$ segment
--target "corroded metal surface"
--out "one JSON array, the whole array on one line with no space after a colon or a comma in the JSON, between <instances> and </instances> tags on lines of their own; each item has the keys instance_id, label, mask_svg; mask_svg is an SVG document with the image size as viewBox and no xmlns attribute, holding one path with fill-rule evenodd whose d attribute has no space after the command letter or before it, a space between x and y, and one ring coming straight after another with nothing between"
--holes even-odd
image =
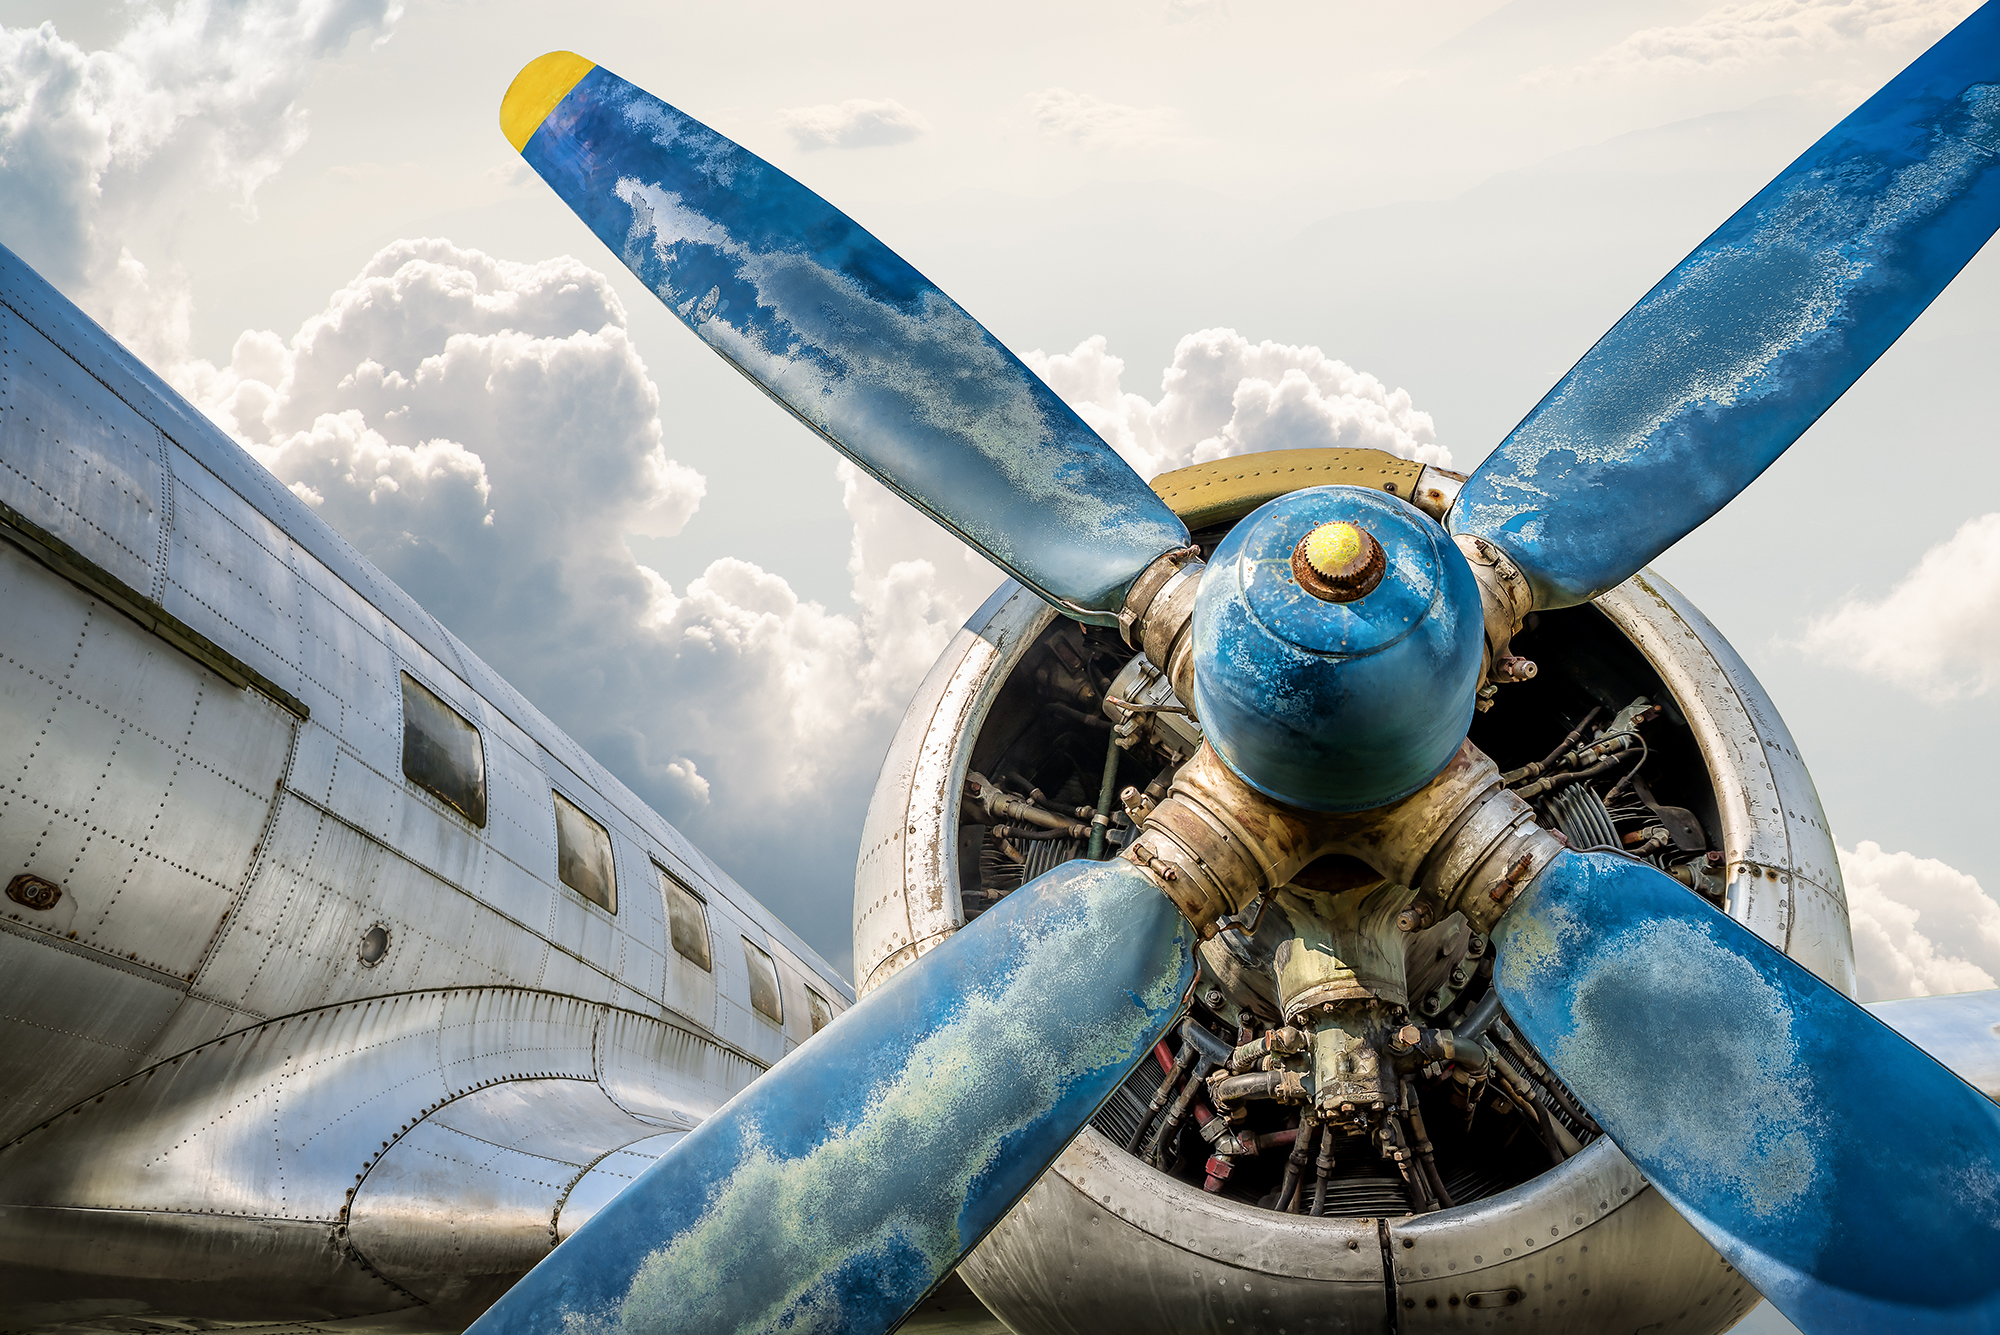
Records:
<instances>
[{"instance_id":1,"label":"corroded metal surface","mask_svg":"<svg viewBox=\"0 0 2000 1335\"><path fill-rule=\"evenodd\" d=\"M1145 877L1125 863L1070 862L1013 894L914 968L903 971L702 1125L573 1236L473 1326L479 1334L796 1330L861 1333L889 1329L953 1269L1151 1048L1178 1012L1194 974L1191 929Z\"/></svg>"},{"instance_id":2,"label":"corroded metal surface","mask_svg":"<svg viewBox=\"0 0 2000 1335\"><path fill-rule=\"evenodd\" d=\"M2000 7L1978 10L1822 138L1712 234L1599 340L1476 471L1453 506L1450 525L1505 549L1535 584L1538 607L1580 603L1616 586L1735 497L1805 431L1924 310L2000 225Z\"/></svg>"},{"instance_id":3,"label":"corroded metal surface","mask_svg":"<svg viewBox=\"0 0 2000 1335\"><path fill-rule=\"evenodd\" d=\"M1049 387L951 299L863 228L799 182L699 122L599 66L571 86L521 146L522 155L621 261L704 342L847 457L1044 596L1090 619L1112 624L1130 582L1156 557L1188 541L1181 521Z\"/></svg>"}]
</instances>

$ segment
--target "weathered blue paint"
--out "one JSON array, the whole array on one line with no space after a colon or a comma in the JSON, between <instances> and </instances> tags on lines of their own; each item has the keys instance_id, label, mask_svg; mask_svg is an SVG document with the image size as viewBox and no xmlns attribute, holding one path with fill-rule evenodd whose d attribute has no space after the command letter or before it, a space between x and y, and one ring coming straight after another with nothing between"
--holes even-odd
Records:
<instances>
[{"instance_id":1,"label":"weathered blue paint","mask_svg":"<svg viewBox=\"0 0 2000 1335\"><path fill-rule=\"evenodd\" d=\"M1132 579L1160 554L1187 543L1186 528L1115 453L987 330L879 240L799 182L705 126L599 66L584 77L532 135L522 154L614 253L702 340L852 460L1061 608L1110 624Z\"/></svg>"},{"instance_id":2,"label":"weathered blue paint","mask_svg":"<svg viewBox=\"0 0 2000 1335\"><path fill-rule=\"evenodd\" d=\"M1172 1022L1191 983L1193 930L1167 899L1129 861L1067 863L1018 891L851 1009L705 1122L547 1258L470 1329L478 1335L730 1335L734 1332L885 1332L903 1318L1029 1187Z\"/></svg>"},{"instance_id":3,"label":"weathered blue paint","mask_svg":"<svg viewBox=\"0 0 2000 1335\"><path fill-rule=\"evenodd\" d=\"M2000 1332L2000 1107L1783 954L1655 869L1618 855L1563 853L1528 888L1499 924L1497 982L1509 1014L1616 1142L1684 1217L1792 1321L1815 1335L1855 1332Z\"/></svg>"},{"instance_id":4,"label":"weathered blue paint","mask_svg":"<svg viewBox=\"0 0 2000 1335\"><path fill-rule=\"evenodd\" d=\"M2000 226L2000 0L1982 7L1813 146L1696 249L1596 344L1473 474L1449 518L1454 531L1481 536L1503 548L1528 575L1542 608L1578 604L1618 584L1721 508L1775 461L1906 329Z\"/></svg>"},{"instance_id":5,"label":"weathered blue paint","mask_svg":"<svg viewBox=\"0 0 2000 1335\"><path fill-rule=\"evenodd\" d=\"M1405 796L1433 778L1459 749L1473 715L1484 626L1477 585L1463 556L1435 524L1404 502L1367 488L1323 486L1294 492L1266 504L1232 529L1205 570L1194 613L1195 702L1208 742L1239 776L1266 795L1307 810L1346 811L1374 808ZM1383 549L1388 568L1376 589L1351 603L1327 603L1300 589L1291 572L1291 556L1298 541L1321 522L1348 519L1370 532Z\"/></svg>"}]
</instances>

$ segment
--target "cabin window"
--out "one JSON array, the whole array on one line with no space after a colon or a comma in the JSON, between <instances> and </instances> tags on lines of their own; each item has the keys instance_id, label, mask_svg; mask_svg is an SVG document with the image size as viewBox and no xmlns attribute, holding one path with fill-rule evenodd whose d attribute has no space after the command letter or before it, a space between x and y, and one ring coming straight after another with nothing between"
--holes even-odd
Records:
<instances>
[{"instance_id":1,"label":"cabin window","mask_svg":"<svg viewBox=\"0 0 2000 1335\"><path fill-rule=\"evenodd\" d=\"M806 990L809 1009L812 1033L816 1034L832 1022L833 1016L831 1008L827 1000L808 986Z\"/></svg>"},{"instance_id":2,"label":"cabin window","mask_svg":"<svg viewBox=\"0 0 2000 1335\"><path fill-rule=\"evenodd\" d=\"M616 912L615 874L610 837L604 827L559 793L554 793L557 820L558 872L561 882L609 912Z\"/></svg>"},{"instance_id":3,"label":"cabin window","mask_svg":"<svg viewBox=\"0 0 2000 1335\"><path fill-rule=\"evenodd\" d=\"M776 969L771 956L744 937L745 955L749 973L751 1003L756 1011L777 1025L783 1023L783 1008Z\"/></svg>"},{"instance_id":4,"label":"cabin window","mask_svg":"<svg viewBox=\"0 0 2000 1335\"><path fill-rule=\"evenodd\" d=\"M671 946L678 954L704 971L711 970L711 958L704 904L700 896L684 885L672 873L655 865L660 877L667 913Z\"/></svg>"},{"instance_id":5,"label":"cabin window","mask_svg":"<svg viewBox=\"0 0 2000 1335\"><path fill-rule=\"evenodd\" d=\"M410 675L401 674L404 710L403 770L407 778L482 829L486 822L486 793L482 743L478 729Z\"/></svg>"}]
</instances>

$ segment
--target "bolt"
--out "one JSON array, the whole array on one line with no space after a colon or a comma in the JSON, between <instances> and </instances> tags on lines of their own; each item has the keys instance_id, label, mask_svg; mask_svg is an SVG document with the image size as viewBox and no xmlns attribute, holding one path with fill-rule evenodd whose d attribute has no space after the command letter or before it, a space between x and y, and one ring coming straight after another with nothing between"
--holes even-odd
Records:
<instances>
[{"instance_id":1,"label":"bolt","mask_svg":"<svg viewBox=\"0 0 2000 1335\"><path fill-rule=\"evenodd\" d=\"M1204 1003L1212 1010L1220 1009L1224 1005L1226 998L1220 989L1211 988L1203 996Z\"/></svg>"}]
</instances>

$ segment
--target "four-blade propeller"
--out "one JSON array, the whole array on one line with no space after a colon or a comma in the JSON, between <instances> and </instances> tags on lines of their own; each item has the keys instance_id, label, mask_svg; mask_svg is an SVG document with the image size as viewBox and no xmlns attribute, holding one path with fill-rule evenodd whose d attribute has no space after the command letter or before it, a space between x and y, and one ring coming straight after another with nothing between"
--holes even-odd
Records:
<instances>
[{"instance_id":1,"label":"four-blade propeller","mask_svg":"<svg viewBox=\"0 0 2000 1335\"><path fill-rule=\"evenodd\" d=\"M889 1330L993 1227L1175 1018L1191 980L1194 930L1144 868L1127 859L1067 864L1014 894L867 998L690 1135L481 1319L477 1331ZM2000 1330L2000 1109L1785 957L1651 867L1612 855L1560 853L1532 878L1498 930L1498 988L1527 1036L1652 1182L1758 1287L1808 1330ZM710 346L839 450L1070 615L1108 625L1189 535L1149 488L993 336L878 240L790 176L580 56L557 52L525 68L502 107L511 142L626 265ZM2000 0L1974 14L1759 193L1609 332L1472 476L1448 519L1453 533L1496 547L1547 608L1585 601L1629 576L1739 493L1868 368L2000 225ZM1318 592L1316 605L1273 585L1299 644L1364 614L1368 592ZM1267 795L1284 798L1247 752L1234 772ZM1204 649L1197 611L1195 662L1229 672L1228 645ZM1393 561L1381 597L1408 595Z\"/></svg>"}]
</instances>

